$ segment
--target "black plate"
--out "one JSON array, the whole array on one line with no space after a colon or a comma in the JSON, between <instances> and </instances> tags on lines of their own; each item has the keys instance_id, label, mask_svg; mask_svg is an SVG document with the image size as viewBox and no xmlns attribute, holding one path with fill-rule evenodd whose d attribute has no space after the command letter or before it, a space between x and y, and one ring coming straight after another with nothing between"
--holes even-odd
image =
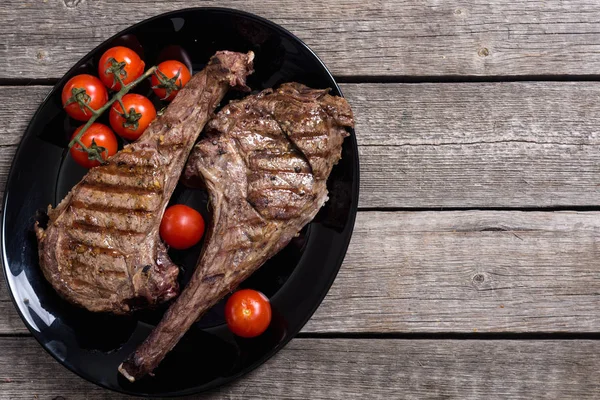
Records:
<instances>
[{"instance_id":1,"label":"black plate","mask_svg":"<svg viewBox=\"0 0 600 400\"><path fill-rule=\"evenodd\" d=\"M358 198L358 153L354 131L344 144L342 159L329 178L330 199L314 220L281 252L242 285L262 291L271 299L274 314L272 323L266 333L255 339L241 339L230 334L223 321L223 301L204 316L189 332L157 369L155 374L131 385L116 372L118 364L140 344L160 318L165 308L141 312L129 317L120 317L91 313L73 306L61 299L46 281L40 271L33 224L48 204L56 205L85 172L66 157L67 139L80 124L68 118L61 108L60 90L69 78L81 72L95 73L98 59L106 49L118 44L125 45L139 52L148 66L169 58L179 58L197 72L217 50L255 51L255 71L248 83L255 90L276 86L287 81L297 81L316 88L331 87L333 94L341 95L339 88L325 66L304 43L282 28L262 18L235 10L208 8L196 8L169 13L145 21L125 30L93 50L63 77L35 114L21 142L11 169L5 193L2 226L2 261L10 292L24 322L41 345L62 364L89 381L116 391L138 395L185 395L213 388L238 378L266 361L298 333L319 305L335 278L348 247L354 223ZM171 201L192 205L210 218L206 210L206 193L178 187ZM170 253L175 262L182 266L182 284L186 282L195 265L201 246L197 245L191 251ZM149 96L160 106L147 83L133 90Z\"/></svg>"}]
</instances>

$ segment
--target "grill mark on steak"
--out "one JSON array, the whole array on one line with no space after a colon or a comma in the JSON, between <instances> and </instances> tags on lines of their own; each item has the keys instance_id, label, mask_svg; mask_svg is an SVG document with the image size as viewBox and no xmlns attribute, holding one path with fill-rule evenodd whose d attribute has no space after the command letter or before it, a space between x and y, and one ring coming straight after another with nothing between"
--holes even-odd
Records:
<instances>
[{"instance_id":1,"label":"grill mark on steak","mask_svg":"<svg viewBox=\"0 0 600 400\"><path fill-rule=\"evenodd\" d=\"M295 204L295 203L303 200L300 195L290 191L282 190L263 190L257 191L253 191L248 194L248 199L251 204L258 205L262 208L265 208L269 205L282 208L289 204Z\"/></svg>"},{"instance_id":2,"label":"grill mark on steak","mask_svg":"<svg viewBox=\"0 0 600 400\"><path fill-rule=\"evenodd\" d=\"M136 188L163 189L161 184L165 178L163 174L162 174L155 171L146 175L136 174L127 171L126 174L97 174L88 176L85 181L87 184L94 185L121 186Z\"/></svg>"},{"instance_id":3,"label":"grill mark on steak","mask_svg":"<svg viewBox=\"0 0 600 400\"><path fill-rule=\"evenodd\" d=\"M251 156L249 163L251 167L258 171L274 173L283 172L294 173L298 174L301 173L310 174L310 167L302 160L292 158L292 155L287 154L283 157L275 154L272 160L270 160L264 155L256 156Z\"/></svg>"},{"instance_id":4,"label":"grill mark on steak","mask_svg":"<svg viewBox=\"0 0 600 400\"><path fill-rule=\"evenodd\" d=\"M119 157L113 157L108 160L109 164L116 163L119 165L135 166L144 169L154 169L161 166L160 161L156 156L156 143L151 143L156 140L152 138L158 134L166 133L170 135L175 132L164 132L161 130L157 131L156 127L160 129L160 124L154 121L149 127L153 127L150 130L151 135L142 135L143 140L138 139L135 146L127 146L118 153ZM103 168L99 170L90 170L94 173L104 172L104 165Z\"/></svg>"},{"instance_id":5,"label":"grill mark on steak","mask_svg":"<svg viewBox=\"0 0 600 400\"><path fill-rule=\"evenodd\" d=\"M81 291L85 290L96 291L108 297L111 295L111 290L100 287L100 288L96 287L97 283L95 282L91 283L85 280L77 278L72 278L71 285L73 289Z\"/></svg>"},{"instance_id":6,"label":"grill mark on steak","mask_svg":"<svg viewBox=\"0 0 600 400\"><path fill-rule=\"evenodd\" d=\"M94 245L90 245L89 243L83 242L74 238L70 238L71 240L65 243L66 249L74 250L76 254L88 251L90 252L106 254L107 255L114 258L123 256L123 253L117 250L107 247L98 246Z\"/></svg>"},{"instance_id":7,"label":"grill mark on steak","mask_svg":"<svg viewBox=\"0 0 600 400\"><path fill-rule=\"evenodd\" d=\"M116 206L107 207L107 206L89 203L84 203L86 202L75 200L68 206L73 209L83 209L91 211L108 212L122 214L130 214L132 213L140 215L148 216L152 216L153 212L149 211L139 208L127 208Z\"/></svg>"},{"instance_id":8,"label":"grill mark on steak","mask_svg":"<svg viewBox=\"0 0 600 400\"><path fill-rule=\"evenodd\" d=\"M118 235L145 235L145 232L141 232L128 229L120 229L113 227L104 227L83 222L73 222L70 227L76 230L88 232L102 233Z\"/></svg>"},{"instance_id":9,"label":"grill mark on steak","mask_svg":"<svg viewBox=\"0 0 600 400\"><path fill-rule=\"evenodd\" d=\"M252 191L259 195L272 195L277 196L277 193L273 192L280 192L283 196L292 197L296 197L305 195L306 189L301 188L269 186L264 187L257 188Z\"/></svg>"},{"instance_id":10,"label":"grill mark on steak","mask_svg":"<svg viewBox=\"0 0 600 400\"><path fill-rule=\"evenodd\" d=\"M126 214L109 212L110 211L94 212L84 209L72 209L73 214L73 223L76 223L93 226L106 229L114 229L120 231L125 231L130 230L137 233L147 232L151 227L154 219L148 214L141 216L131 213Z\"/></svg>"},{"instance_id":11,"label":"grill mark on steak","mask_svg":"<svg viewBox=\"0 0 600 400\"><path fill-rule=\"evenodd\" d=\"M135 186L124 184L120 185L114 184L110 184L105 182L91 181L88 180L84 182L83 181L80 187L84 188L88 188L93 190L97 190L101 191L105 193L120 194L134 194L161 195L163 192L159 182L155 185L153 181L153 186L143 187L145 186Z\"/></svg>"},{"instance_id":12,"label":"grill mark on steak","mask_svg":"<svg viewBox=\"0 0 600 400\"><path fill-rule=\"evenodd\" d=\"M325 133L317 131L309 131L305 132L290 132L288 133L289 137L297 140L303 138L315 140L320 139L325 139L325 141L328 137L327 133Z\"/></svg>"},{"instance_id":13,"label":"grill mark on steak","mask_svg":"<svg viewBox=\"0 0 600 400\"><path fill-rule=\"evenodd\" d=\"M100 274L102 274L105 278L110 279L116 278L121 279L127 276L126 272L119 271L103 270L99 270Z\"/></svg>"},{"instance_id":14,"label":"grill mark on steak","mask_svg":"<svg viewBox=\"0 0 600 400\"><path fill-rule=\"evenodd\" d=\"M84 243L89 246L94 246L110 248L116 248L124 254L131 254L132 256L146 260L152 257L152 253L148 255L145 253L139 253L138 250L144 243L147 237L143 235L131 235L119 236L108 233L102 232L87 231L74 229L70 229L67 235L69 239ZM137 260L135 264L130 267L133 269L137 268ZM172 264L165 263L167 266ZM69 256L65 255L65 259Z\"/></svg>"},{"instance_id":15,"label":"grill mark on steak","mask_svg":"<svg viewBox=\"0 0 600 400\"><path fill-rule=\"evenodd\" d=\"M147 165L128 164L123 161L118 161L120 162L106 164L102 172L105 175L111 175L124 177L139 176L146 176L151 175L155 172L157 172L155 166Z\"/></svg>"},{"instance_id":16,"label":"grill mark on steak","mask_svg":"<svg viewBox=\"0 0 600 400\"><path fill-rule=\"evenodd\" d=\"M294 174L279 170L280 171L275 171L252 173L248 178L249 183L248 187L248 191L275 190L290 191L299 195L304 195L306 191L311 189L312 176L308 174L295 173Z\"/></svg>"},{"instance_id":17,"label":"grill mark on steak","mask_svg":"<svg viewBox=\"0 0 600 400\"><path fill-rule=\"evenodd\" d=\"M104 279L112 277L124 277L128 275L124 270L106 269L102 267L98 267L98 276ZM72 262L72 269L73 271L85 269L89 269L90 265L81 260L74 259Z\"/></svg>"},{"instance_id":18,"label":"grill mark on steak","mask_svg":"<svg viewBox=\"0 0 600 400\"><path fill-rule=\"evenodd\" d=\"M163 204L163 199L158 193L113 192L109 194L100 187L91 187L84 184L78 187L78 194L81 199L95 205L104 207L109 209L116 208L124 208L132 210L143 210L149 212L155 211Z\"/></svg>"},{"instance_id":19,"label":"grill mark on steak","mask_svg":"<svg viewBox=\"0 0 600 400\"><path fill-rule=\"evenodd\" d=\"M153 370L199 317L287 244L317 213L327 198L326 180L333 166L340 158L343 139L348 135L345 128L353 125L352 113L346 101L338 97L329 96L326 90L314 90L299 84L283 84L277 91L268 90L227 105L207 124L207 136L196 145L188 161L184 177L191 185L201 176L208 191L213 215L199 262L189 283L142 345L119 367L119 371L132 382ZM313 136L311 144L293 139L302 135L297 132L313 132L318 129L322 134ZM296 184L304 190L304 195L296 194L292 188ZM326 158L314 157L316 146ZM267 176L261 181L254 178ZM323 143L317 143L319 136Z\"/></svg>"},{"instance_id":20,"label":"grill mark on steak","mask_svg":"<svg viewBox=\"0 0 600 400\"><path fill-rule=\"evenodd\" d=\"M200 132L230 87L236 87L246 90L245 79L252 71L253 53L218 52L211 59L204 70L195 75L179 93L163 114L150 124L140 139L126 146L103 165L91 169L56 208L48 210L49 222L46 229L36 224L41 269L47 279L59 294L69 301L90 310L122 314L130 312L136 306L151 306L170 299L178 293L177 276L180 270L168 257L165 245L161 242L158 230L163 213L174 190L186 160ZM110 258L98 248L114 250L118 256ZM116 269L122 273L106 272Z\"/></svg>"}]
</instances>

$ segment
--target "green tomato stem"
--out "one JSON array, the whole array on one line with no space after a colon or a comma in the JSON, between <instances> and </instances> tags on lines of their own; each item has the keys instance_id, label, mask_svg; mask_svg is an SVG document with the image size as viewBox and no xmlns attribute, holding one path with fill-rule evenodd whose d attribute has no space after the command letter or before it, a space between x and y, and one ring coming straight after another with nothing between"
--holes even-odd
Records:
<instances>
[{"instance_id":1,"label":"green tomato stem","mask_svg":"<svg viewBox=\"0 0 600 400\"><path fill-rule=\"evenodd\" d=\"M127 110L126 110L123 102L122 99L119 99L118 101L122 109L122 114L125 119L127 119L129 116L129 114Z\"/></svg>"},{"instance_id":2,"label":"green tomato stem","mask_svg":"<svg viewBox=\"0 0 600 400\"><path fill-rule=\"evenodd\" d=\"M81 140L76 140L76 144L79 144L82 148L86 148L86 147Z\"/></svg>"},{"instance_id":3,"label":"green tomato stem","mask_svg":"<svg viewBox=\"0 0 600 400\"><path fill-rule=\"evenodd\" d=\"M82 104L91 112L92 116L96 115L97 114L97 110L94 109L87 103Z\"/></svg>"}]
</instances>

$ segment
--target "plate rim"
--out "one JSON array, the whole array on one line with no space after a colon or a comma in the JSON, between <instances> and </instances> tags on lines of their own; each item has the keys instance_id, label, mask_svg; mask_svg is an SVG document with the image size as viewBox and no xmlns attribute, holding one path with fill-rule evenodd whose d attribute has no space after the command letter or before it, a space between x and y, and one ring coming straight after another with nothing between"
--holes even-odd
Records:
<instances>
[{"instance_id":1,"label":"plate rim","mask_svg":"<svg viewBox=\"0 0 600 400\"><path fill-rule=\"evenodd\" d=\"M48 100L83 63L88 56L109 43L140 26L161 18L167 18L171 15L190 12L220 12L240 16L258 21L281 33L290 37L310 53L321 66L340 96L344 97L342 90L332 74L325 64L318 56L306 43L284 27L264 17L242 10L225 7L187 7L162 13L147 18L127 27L101 42L79 59L58 81L46 95L40 103L25 129L11 162L2 199L2 213L0 217L0 254L4 275L4 280L12 302L21 320L38 344L62 366L86 381L109 391L132 396L156 398L161 397L179 397L208 392L218 387L233 383L254 370L269 360L294 339L315 313L328 293L340 270L348 250L353 233L358 209L360 182L359 155L355 129L353 128L350 142L354 153L353 174L351 197L352 201L349 210L349 217L347 221L349 232L344 244L345 250L339 259L338 264L325 283L325 290L315 298L319 300L306 316L300 320L299 328L295 332L291 332L282 340L251 365L239 372L225 378L221 377L203 385L202 388L197 387L166 393L142 393L108 386L101 382L96 381L85 375L75 368L61 361L59 357L43 344L38 332L28 323L16 301L8 275L10 269L6 257L5 233L6 207L9 193L8 186L16 172L15 161L23 150L23 143L42 107Z\"/></svg>"}]
</instances>

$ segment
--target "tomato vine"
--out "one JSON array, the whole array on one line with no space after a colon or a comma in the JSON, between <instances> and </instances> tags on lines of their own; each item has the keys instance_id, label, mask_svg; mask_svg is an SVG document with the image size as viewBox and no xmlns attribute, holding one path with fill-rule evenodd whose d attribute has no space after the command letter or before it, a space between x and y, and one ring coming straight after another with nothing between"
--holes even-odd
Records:
<instances>
[{"instance_id":1,"label":"tomato vine","mask_svg":"<svg viewBox=\"0 0 600 400\"><path fill-rule=\"evenodd\" d=\"M75 137L68 144L69 149L76 144L80 146L82 151L86 152L90 160L103 160L101 147L95 146L88 147L83 144L81 140L82 137L90 126L108 109L116 102L122 105L122 97L141 82L149 77L157 71L157 67L152 65L147 71L134 81L126 85L123 82L121 75L118 71L114 71L114 79L119 83L121 88L108 102L98 109L94 109L85 102L86 90L73 92L73 96L67 101L67 105L76 102L81 106L85 107L91 112L92 116L86 123ZM123 106L123 116L128 120L129 114Z\"/></svg>"}]
</instances>

